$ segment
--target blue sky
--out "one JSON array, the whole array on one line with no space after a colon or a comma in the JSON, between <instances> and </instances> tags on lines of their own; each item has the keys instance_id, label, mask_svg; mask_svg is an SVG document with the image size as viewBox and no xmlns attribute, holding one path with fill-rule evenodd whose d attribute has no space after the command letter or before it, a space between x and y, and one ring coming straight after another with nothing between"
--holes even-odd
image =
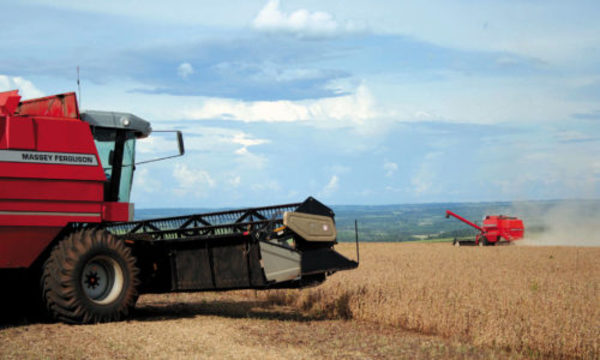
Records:
<instances>
[{"instance_id":1,"label":"blue sky","mask_svg":"<svg viewBox=\"0 0 600 360\"><path fill-rule=\"evenodd\" d=\"M310 194L329 204L374 204L574 198L600 198L600 43L599 2L591 1L488 0L484 1L330 1L276 0L212 2L195 0L90 2L59 0L27 0L1 3L4 51L0 54L0 90L18 89L27 98L76 90L76 66L81 66L81 109L128 111L151 121L154 129L183 129L188 153L182 158L137 167L132 198L137 207L216 207L251 206L300 201ZM171 139L156 137L139 144L139 159L157 156L176 146Z\"/></svg>"}]
</instances>

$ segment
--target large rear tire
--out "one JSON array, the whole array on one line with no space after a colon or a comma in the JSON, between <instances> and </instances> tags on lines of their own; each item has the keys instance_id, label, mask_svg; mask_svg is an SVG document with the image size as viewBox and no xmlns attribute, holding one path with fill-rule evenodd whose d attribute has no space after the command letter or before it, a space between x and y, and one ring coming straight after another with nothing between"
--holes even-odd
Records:
<instances>
[{"instance_id":1,"label":"large rear tire","mask_svg":"<svg viewBox=\"0 0 600 360\"><path fill-rule=\"evenodd\" d=\"M137 292L136 288L139 283L137 276L139 271L135 265L135 260L129 248L106 231L97 229L87 229L71 233L57 245L46 262L42 278L43 300L50 315L53 319L75 324L117 321L128 315L134 306L137 299Z\"/></svg>"}]
</instances>

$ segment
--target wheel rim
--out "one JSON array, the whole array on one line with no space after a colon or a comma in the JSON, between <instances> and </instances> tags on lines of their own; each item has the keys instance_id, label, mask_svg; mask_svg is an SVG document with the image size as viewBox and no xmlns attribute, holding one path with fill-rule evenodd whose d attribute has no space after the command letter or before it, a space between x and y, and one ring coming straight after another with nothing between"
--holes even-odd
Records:
<instances>
[{"instance_id":1,"label":"wheel rim","mask_svg":"<svg viewBox=\"0 0 600 360\"><path fill-rule=\"evenodd\" d=\"M108 304L116 300L119 295L122 291L124 287L124 281L123 270L119 263L112 258L107 256L96 256L86 263L81 279L81 283L84 293L88 299L97 304Z\"/></svg>"}]
</instances>

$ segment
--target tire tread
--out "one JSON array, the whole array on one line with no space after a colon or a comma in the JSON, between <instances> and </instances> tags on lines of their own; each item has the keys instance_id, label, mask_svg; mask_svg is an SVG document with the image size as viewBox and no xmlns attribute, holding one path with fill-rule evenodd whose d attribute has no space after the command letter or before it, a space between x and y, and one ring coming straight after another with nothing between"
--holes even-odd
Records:
<instances>
[{"instance_id":1,"label":"tire tread","mask_svg":"<svg viewBox=\"0 0 600 360\"><path fill-rule=\"evenodd\" d=\"M75 324L117 321L127 316L137 300L137 287L139 283L138 275L139 271L135 264L135 258L131 255L131 251L123 242L116 239L108 232L98 229L83 229L71 233L58 243L53 250L44 265L44 270L41 280L42 294L47 310L53 319L68 323ZM125 287L122 294L118 300L106 306L95 304L87 299L80 288L78 274L86 258L93 254L104 252L115 254L122 259L123 270L125 278Z\"/></svg>"}]
</instances>

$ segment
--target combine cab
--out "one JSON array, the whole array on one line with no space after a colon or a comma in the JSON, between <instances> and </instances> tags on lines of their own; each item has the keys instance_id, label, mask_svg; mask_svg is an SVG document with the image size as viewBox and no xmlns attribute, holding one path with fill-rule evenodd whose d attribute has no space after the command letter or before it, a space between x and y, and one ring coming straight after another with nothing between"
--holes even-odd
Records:
<instances>
[{"instance_id":1,"label":"combine cab","mask_svg":"<svg viewBox=\"0 0 600 360\"><path fill-rule=\"evenodd\" d=\"M333 249L337 236L333 211L311 197L300 203L140 221L133 221L133 204L129 199L136 164L135 145L137 140L148 136L153 132L148 122L132 114L101 111L79 112L74 92L21 102L17 91L0 93L0 281L7 292L11 284L28 291L30 300L41 298L46 312L54 319L70 323L91 323L118 320L128 315L140 294L182 291L245 289L295 288L319 284L336 271L356 268L359 264L342 256ZM183 137L176 131L180 156L184 153Z\"/></svg>"}]
</instances>

